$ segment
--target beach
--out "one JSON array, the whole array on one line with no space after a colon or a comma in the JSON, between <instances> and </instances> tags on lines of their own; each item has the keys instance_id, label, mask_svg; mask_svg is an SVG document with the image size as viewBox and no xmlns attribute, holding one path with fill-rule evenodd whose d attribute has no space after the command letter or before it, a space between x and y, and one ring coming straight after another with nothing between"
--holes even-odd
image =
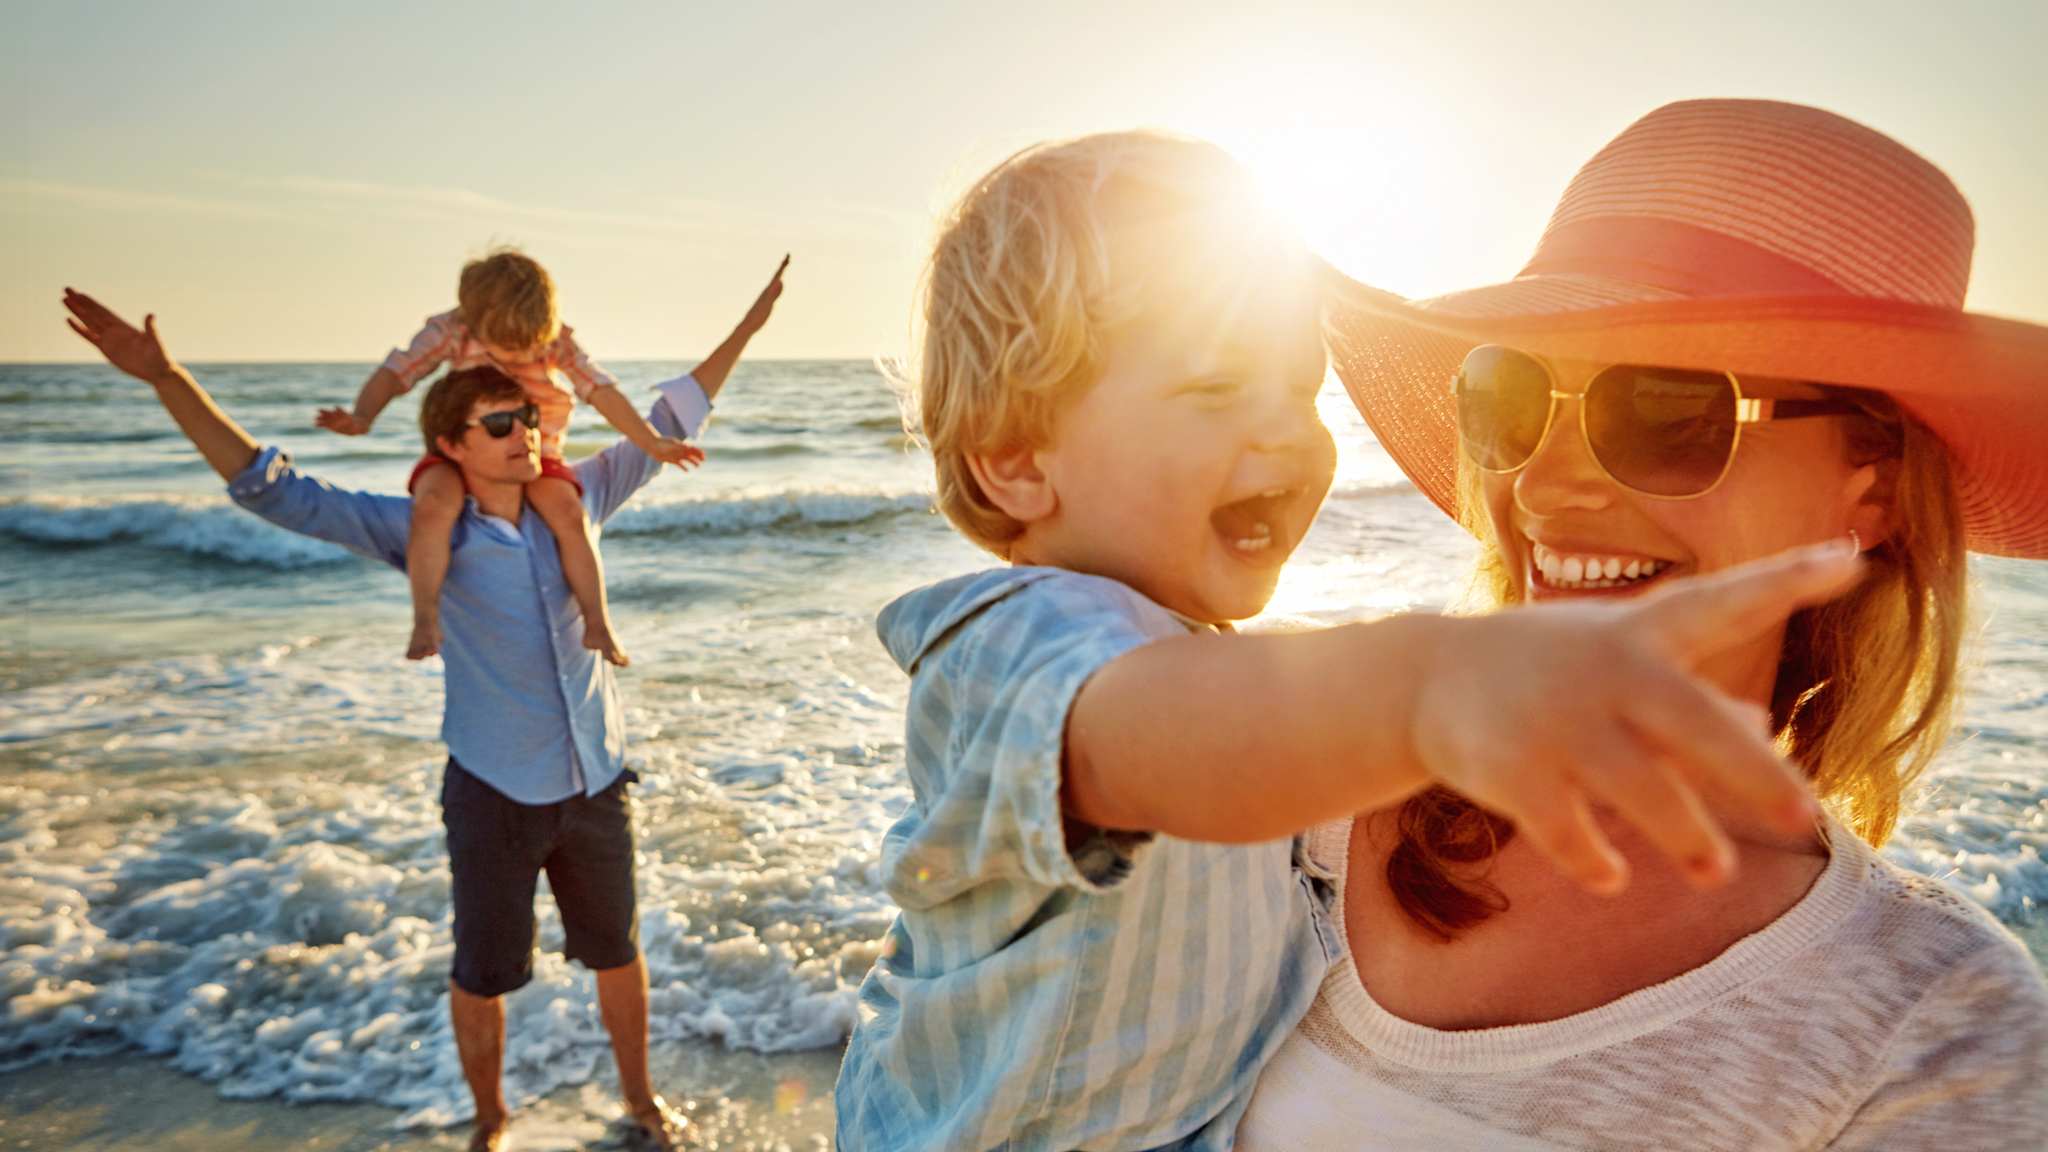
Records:
<instances>
[{"instance_id":1,"label":"beach","mask_svg":"<svg viewBox=\"0 0 2048 1152\"><path fill-rule=\"evenodd\" d=\"M0 470L0 1149L458 1148L469 1109L447 1023L448 882L438 806L440 665L402 660L409 616L403 577L327 545L278 531L235 508L144 387L97 366L0 366L10 448ZM830 1079L890 908L877 866L882 834L911 798L901 771L905 679L873 638L873 616L896 593L991 563L930 510L928 461L904 435L889 386L859 360L744 363L721 399L702 472L662 476L604 529L613 612L635 665L621 675L639 840L640 940L650 968L655 1084L727 1148L817 1148L830 1132ZM1977 620L1959 732L1913 799L1886 856L1983 904L2048 958L2048 570L1997 559L1977 561ZM1272 612L1327 623L1444 606L1462 593L1474 549L1459 530L1406 484L1334 385L1320 403L1340 445L1332 498L1284 578ZM508 999L507 1093L522 1114L517 1149L616 1144L611 1064L586 973L563 960L553 901L544 898L534 982ZM342 486L397 493L420 446L405 402L368 437L346 440L312 428L313 410L351 398L370 364L195 364L194 373L260 441L284 445L302 468ZM612 365L637 398L687 366L646 361ZM570 456L608 444L608 429L579 412Z\"/></svg>"}]
</instances>

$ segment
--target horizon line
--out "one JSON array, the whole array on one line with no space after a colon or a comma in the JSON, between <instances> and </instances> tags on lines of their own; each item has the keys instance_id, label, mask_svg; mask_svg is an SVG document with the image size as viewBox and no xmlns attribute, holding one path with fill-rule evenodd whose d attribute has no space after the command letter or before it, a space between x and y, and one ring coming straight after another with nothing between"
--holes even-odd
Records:
<instances>
[{"instance_id":1,"label":"horizon line","mask_svg":"<svg viewBox=\"0 0 2048 1152\"><path fill-rule=\"evenodd\" d=\"M322 358L195 358L178 362L186 366L332 365L337 366L374 366L382 362L381 358L369 360ZM875 355L750 356L743 356L738 364L758 363L853 362L873 363ZM111 366L103 359L0 359L0 368L63 366ZM702 354L694 356L668 357L605 357L606 364L664 364L703 359Z\"/></svg>"}]
</instances>

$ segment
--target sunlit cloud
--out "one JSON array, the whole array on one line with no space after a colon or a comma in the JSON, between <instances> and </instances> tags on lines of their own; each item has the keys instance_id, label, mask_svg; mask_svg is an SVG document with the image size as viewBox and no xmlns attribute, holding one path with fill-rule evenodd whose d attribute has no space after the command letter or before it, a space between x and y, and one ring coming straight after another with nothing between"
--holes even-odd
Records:
<instances>
[{"instance_id":1,"label":"sunlit cloud","mask_svg":"<svg viewBox=\"0 0 2048 1152\"><path fill-rule=\"evenodd\" d=\"M21 209L50 208L134 213L221 216L244 218L292 219L294 214L279 206L242 199L190 195L119 187L8 178L0 178L0 203Z\"/></svg>"},{"instance_id":2,"label":"sunlit cloud","mask_svg":"<svg viewBox=\"0 0 2048 1152\"><path fill-rule=\"evenodd\" d=\"M787 233L792 219L802 219L807 230L845 233L914 230L923 225L919 215L856 203L824 201L769 206L667 197L638 208L592 208L524 202L454 186L396 184L301 177L265 178L218 172L200 175L223 191L170 192L103 185L0 178L0 204L27 210L48 209L145 214L173 214L294 221L336 216L442 223L486 222L564 241L638 234L684 236Z\"/></svg>"}]
</instances>

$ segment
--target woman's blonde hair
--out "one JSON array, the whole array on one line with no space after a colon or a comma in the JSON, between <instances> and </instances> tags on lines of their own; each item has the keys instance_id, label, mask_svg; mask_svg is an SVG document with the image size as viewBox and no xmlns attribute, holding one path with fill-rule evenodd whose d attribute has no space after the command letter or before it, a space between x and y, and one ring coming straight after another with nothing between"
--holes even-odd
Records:
<instances>
[{"instance_id":1,"label":"woman's blonde hair","mask_svg":"<svg viewBox=\"0 0 2048 1152\"><path fill-rule=\"evenodd\" d=\"M534 352L555 340L560 330L554 282L541 264L513 247L498 248L462 267L458 291L459 314L470 332L488 344L514 352Z\"/></svg>"},{"instance_id":2,"label":"woman's blonde hair","mask_svg":"<svg viewBox=\"0 0 2048 1152\"><path fill-rule=\"evenodd\" d=\"M1831 388L1860 406L1844 427L1848 459L1855 465L1877 464L1879 480L1871 495L1888 507L1890 533L1866 552L1869 574L1854 590L1833 602L1796 613L1789 619L1770 712L1780 745L1811 781L1815 792L1852 830L1873 845L1882 845L1896 824L1905 790L1941 750L1953 720L1967 605L1966 542L1949 458L1938 438L1881 394ZM1446 939L1505 908L1505 897L1485 880L1485 865L1513 833L1512 826L1443 789L1434 789L1406 802L1397 814L1398 843L1386 868L1395 899L1412 920ZM1460 456L1460 522L1482 542L1470 599L1474 606L1506 606L1519 599L1519 587L1505 562L1482 496L1480 473Z\"/></svg>"},{"instance_id":3,"label":"woman's blonde hair","mask_svg":"<svg viewBox=\"0 0 2048 1152\"><path fill-rule=\"evenodd\" d=\"M922 278L919 352L913 364L888 368L904 397L906 426L928 446L935 464L937 505L966 537L1004 559L1024 527L989 500L969 468L969 457L1016 444L1045 445L1060 404L1078 395L1099 376L1105 333L1158 305L1157 294L1213 274L1216 264L1189 257L1188 248L1212 251L1252 228L1257 203L1248 174L1214 144L1141 130L1030 146L1008 158L974 183L943 217Z\"/></svg>"}]
</instances>

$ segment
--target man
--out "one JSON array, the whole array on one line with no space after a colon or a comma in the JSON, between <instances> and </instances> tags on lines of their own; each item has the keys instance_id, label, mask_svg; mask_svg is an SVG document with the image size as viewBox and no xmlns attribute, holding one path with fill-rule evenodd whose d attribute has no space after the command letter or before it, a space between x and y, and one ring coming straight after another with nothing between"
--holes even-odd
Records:
<instances>
[{"instance_id":1,"label":"man","mask_svg":"<svg viewBox=\"0 0 2048 1152\"><path fill-rule=\"evenodd\" d=\"M687 1122L652 1091L647 1068L647 974L637 943L632 838L620 703L611 667L581 643L582 619L562 574L554 540L522 493L539 472L537 420L520 386L491 367L444 376L421 404L426 445L458 466L470 497L453 533L452 560L442 602L446 698L442 734L450 753L441 793L452 875L455 947L450 984L451 1016L462 1068L477 1107L471 1152L499 1149L510 1117L500 1086L505 1023L502 995L529 982L535 934L534 897L539 871L546 870L565 930L565 953L592 969L628 1112L657 1147L676 1148ZM88 296L66 290L71 326L116 368L151 385L167 411L244 508L286 529L329 541L403 569L411 514L410 499L339 490L297 471L280 449L260 447L163 348L152 314L139 330ZM737 327L692 374L662 384L649 420L664 436L694 437L750 338L765 325L781 292L787 257ZM575 466L589 520L599 525L658 473L662 464L623 440Z\"/></svg>"}]
</instances>

